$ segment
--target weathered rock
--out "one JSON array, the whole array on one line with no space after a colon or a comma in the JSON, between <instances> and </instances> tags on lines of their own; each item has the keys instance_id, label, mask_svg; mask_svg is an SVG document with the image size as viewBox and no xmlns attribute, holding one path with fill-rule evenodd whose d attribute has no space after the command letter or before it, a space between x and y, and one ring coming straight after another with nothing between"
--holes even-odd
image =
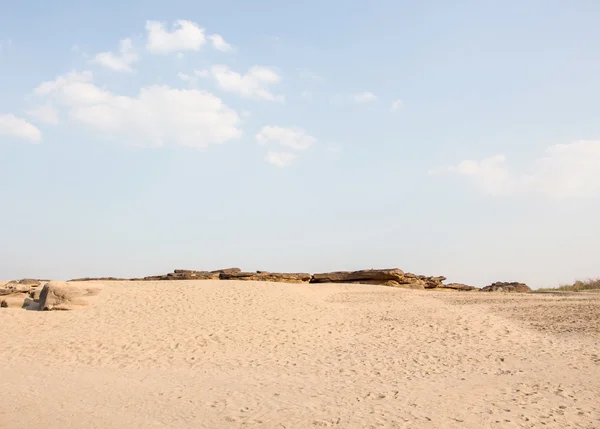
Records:
<instances>
[{"instance_id":1,"label":"weathered rock","mask_svg":"<svg viewBox=\"0 0 600 429\"><path fill-rule=\"evenodd\" d=\"M430 277L408 273L406 273L399 269L395 268L391 269L377 269L363 270L350 272L346 271L314 274L310 283L351 283L370 284L419 289L441 287L443 281L446 277Z\"/></svg>"},{"instance_id":2,"label":"weathered rock","mask_svg":"<svg viewBox=\"0 0 600 429\"><path fill-rule=\"evenodd\" d=\"M15 293L29 293L31 289L40 285L40 282L36 280L26 279L18 281L14 280L7 283L0 289L0 295L7 295Z\"/></svg>"},{"instance_id":3,"label":"weathered rock","mask_svg":"<svg viewBox=\"0 0 600 429\"><path fill-rule=\"evenodd\" d=\"M354 271L342 271L314 274L311 281L313 283L347 283L365 281L379 281L383 282L388 281L393 281L402 282L405 278L405 273L399 269L395 268L393 269L374 269Z\"/></svg>"},{"instance_id":4,"label":"weathered rock","mask_svg":"<svg viewBox=\"0 0 600 429\"><path fill-rule=\"evenodd\" d=\"M182 272L178 273L176 272L167 274L168 280L202 280L219 279L219 273L210 272L206 271L188 271L186 272Z\"/></svg>"},{"instance_id":5,"label":"weathered rock","mask_svg":"<svg viewBox=\"0 0 600 429\"><path fill-rule=\"evenodd\" d=\"M20 294L16 295L10 295L6 296L1 300L0 305L1 308L22 308L26 307L25 305L26 295Z\"/></svg>"},{"instance_id":6,"label":"weathered rock","mask_svg":"<svg viewBox=\"0 0 600 429\"><path fill-rule=\"evenodd\" d=\"M86 277L84 278L80 278L68 280L68 282L78 282L97 281L125 281L130 280L125 278L107 277Z\"/></svg>"},{"instance_id":7,"label":"weathered rock","mask_svg":"<svg viewBox=\"0 0 600 429\"><path fill-rule=\"evenodd\" d=\"M211 271L211 273L224 274L231 274L240 273L243 271L239 268L225 268L227 269L223 269Z\"/></svg>"},{"instance_id":8,"label":"weathered rock","mask_svg":"<svg viewBox=\"0 0 600 429\"><path fill-rule=\"evenodd\" d=\"M39 300L40 295L43 289L43 287L38 287L33 289L32 289L29 294L30 298L34 300L36 302L40 301Z\"/></svg>"},{"instance_id":9,"label":"weathered rock","mask_svg":"<svg viewBox=\"0 0 600 429\"><path fill-rule=\"evenodd\" d=\"M470 286L465 284L457 283L450 283L448 284L444 284L440 287L438 288L443 289L450 289L460 291L469 291L478 290L478 288L474 286Z\"/></svg>"},{"instance_id":10,"label":"weathered rock","mask_svg":"<svg viewBox=\"0 0 600 429\"><path fill-rule=\"evenodd\" d=\"M41 284L41 280L35 279L23 279L19 280L15 280L8 283L15 283L23 285L28 285L32 287L38 286Z\"/></svg>"},{"instance_id":11,"label":"weathered rock","mask_svg":"<svg viewBox=\"0 0 600 429\"><path fill-rule=\"evenodd\" d=\"M219 279L219 272L200 271L186 270L177 269L173 273L169 273L164 275L150 276L145 277L141 279L131 279L134 280L154 281L159 280L202 280Z\"/></svg>"},{"instance_id":12,"label":"weathered rock","mask_svg":"<svg viewBox=\"0 0 600 429\"><path fill-rule=\"evenodd\" d=\"M514 282L496 282L481 289L482 292L500 292L521 293L525 293L532 292L531 288L524 283Z\"/></svg>"},{"instance_id":13,"label":"weathered rock","mask_svg":"<svg viewBox=\"0 0 600 429\"><path fill-rule=\"evenodd\" d=\"M232 280L255 281L280 282L291 283L308 283L312 277L309 273L274 273L262 271L258 272L240 272L220 273L220 280Z\"/></svg>"},{"instance_id":14,"label":"weathered rock","mask_svg":"<svg viewBox=\"0 0 600 429\"><path fill-rule=\"evenodd\" d=\"M88 304L84 297L97 295L99 289L93 288L87 288L70 284L66 282L49 281L43 288L40 294L39 301L39 306L40 310L70 310L85 306Z\"/></svg>"}]
</instances>

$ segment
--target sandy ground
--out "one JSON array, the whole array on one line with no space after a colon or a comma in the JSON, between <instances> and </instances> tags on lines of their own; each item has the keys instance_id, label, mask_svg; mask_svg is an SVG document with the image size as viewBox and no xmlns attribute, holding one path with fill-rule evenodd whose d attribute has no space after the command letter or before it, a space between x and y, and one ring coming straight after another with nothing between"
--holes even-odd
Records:
<instances>
[{"instance_id":1,"label":"sandy ground","mask_svg":"<svg viewBox=\"0 0 600 429\"><path fill-rule=\"evenodd\" d=\"M95 283L103 290L86 309L69 312L36 312L17 309L0 309L0 428L330 428L599 428L600 418L600 294L553 296L414 291L367 285L299 285L217 281L181 282L125 282Z\"/></svg>"}]
</instances>

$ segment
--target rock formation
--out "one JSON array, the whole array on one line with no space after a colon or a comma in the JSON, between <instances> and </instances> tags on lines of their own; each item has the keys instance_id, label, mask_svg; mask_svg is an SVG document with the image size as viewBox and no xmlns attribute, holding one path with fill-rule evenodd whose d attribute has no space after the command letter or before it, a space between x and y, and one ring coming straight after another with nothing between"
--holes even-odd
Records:
<instances>
[{"instance_id":1,"label":"rock formation","mask_svg":"<svg viewBox=\"0 0 600 429\"><path fill-rule=\"evenodd\" d=\"M312 277L309 273L274 273L263 271L258 271L256 272L221 272L220 277L221 280L235 280L258 281L276 282L295 283L308 283Z\"/></svg>"},{"instance_id":2,"label":"rock formation","mask_svg":"<svg viewBox=\"0 0 600 429\"><path fill-rule=\"evenodd\" d=\"M450 284L445 284L440 288L446 289L450 289L460 291L471 291L478 290L478 288L474 286L471 286L459 283L448 283Z\"/></svg>"},{"instance_id":3,"label":"rock formation","mask_svg":"<svg viewBox=\"0 0 600 429\"><path fill-rule=\"evenodd\" d=\"M85 306L89 303L83 297L93 296L97 294L99 290L92 288L86 288L72 285L66 282L49 281L43 288L39 297L39 310L70 310Z\"/></svg>"},{"instance_id":4,"label":"rock formation","mask_svg":"<svg viewBox=\"0 0 600 429\"><path fill-rule=\"evenodd\" d=\"M4 285L0 289L0 296L9 295L17 293L30 293L30 291L41 286L41 282L39 280L29 279L25 279L21 280L16 280L10 281Z\"/></svg>"},{"instance_id":5,"label":"rock formation","mask_svg":"<svg viewBox=\"0 0 600 429\"><path fill-rule=\"evenodd\" d=\"M514 282L496 282L492 284L484 287L480 290L483 292L502 292L521 293L525 293L532 292L531 288L524 283Z\"/></svg>"},{"instance_id":6,"label":"rock formation","mask_svg":"<svg viewBox=\"0 0 600 429\"><path fill-rule=\"evenodd\" d=\"M419 289L443 287L443 282L446 277L430 277L406 273L399 269L395 268L391 269L376 269L353 271L344 271L316 274L312 276L311 283L355 283L380 285Z\"/></svg>"}]
</instances>

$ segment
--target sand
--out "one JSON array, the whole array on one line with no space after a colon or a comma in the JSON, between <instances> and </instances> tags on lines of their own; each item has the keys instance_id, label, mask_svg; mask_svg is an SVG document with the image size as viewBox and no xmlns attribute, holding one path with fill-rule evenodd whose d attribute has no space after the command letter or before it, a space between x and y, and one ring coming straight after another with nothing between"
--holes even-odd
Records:
<instances>
[{"instance_id":1,"label":"sand","mask_svg":"<svg viewBox=\"0 0 600 429\"><path fill-rule=\"evenodd\" d=\"M600 426L600 294L550 296L418 291L366 285L301 285L219 281L93 283L103 291L84 309L67 312L37 312L18 309L0 309L0 428L341 428L596 428ZM556 328L543 329L549 323Z\"/></svg>"}]
</instances>

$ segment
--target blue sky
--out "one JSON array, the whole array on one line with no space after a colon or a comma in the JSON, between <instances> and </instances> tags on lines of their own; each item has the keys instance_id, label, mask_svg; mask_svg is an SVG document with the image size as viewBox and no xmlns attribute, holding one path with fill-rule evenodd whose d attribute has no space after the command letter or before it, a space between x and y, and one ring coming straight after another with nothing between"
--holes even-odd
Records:
<instances>
[{"instance_id":1,"label":"blue sky","mask_svg":"<svg viewBox=\"0 0 600 429\"><path fill-rule=\"evenodd\" d=\"M237 265L246 270L305 271L394 267L480 286L496 281L524 281L537 288L599 275L600 203L600 2L528 1L524 2L440 1L305 2L241 1L66 1L44 2L25 0L4 5L0 20L0 278L151 275L178 268L211 269Z\"/></svg>"}]
</instances>

